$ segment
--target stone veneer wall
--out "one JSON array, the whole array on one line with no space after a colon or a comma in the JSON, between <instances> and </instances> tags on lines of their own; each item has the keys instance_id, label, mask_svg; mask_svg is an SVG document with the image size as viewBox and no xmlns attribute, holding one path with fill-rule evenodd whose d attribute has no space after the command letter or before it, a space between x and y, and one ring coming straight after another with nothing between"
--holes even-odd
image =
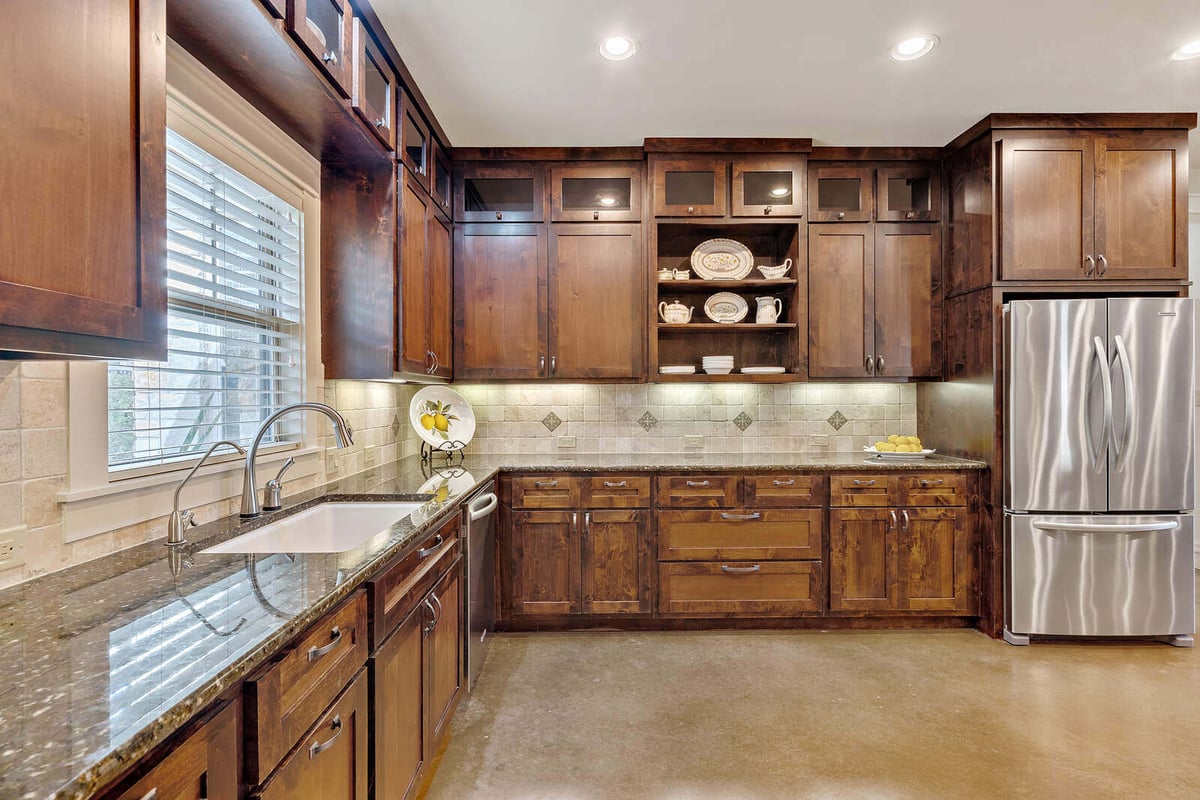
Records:
<instances>
[{"instance_id":1,"label":"stone veneer wall","mask_svg":"<svg viewBox=\"0 0 1200 800\"><path fill-rule=\"evenodd\" d=\"M68 418L68 370L65 362L46 361L0 362L0 532L25 525L25 565L0 572L0 588L165 536L168 507L161 516L66 544L63 533L63 506L55 496L67 486ZM420 443L407 424L409 400L418 386L346 381L327 381L312 399L327 402L343 412L354 429L356 446L346 451L336 451L336 461L321 458L318 474L291 479L289 486L293 491L311 488L326 480L417 453ZM239 497L195 506L197 519L202 521L236 513ZM320 446L332 448L335 440L324 418L317 420Z\"/></svg>"},{"instance_id":2,"label":"stone veneer wall","mask_svg":"<svg viewBox=\"0 0 1200 800\"><path fill-rule=\"evenodd\" d=\"M754 452L852 452L890 433L916 435L916 392L913 384L799 384L503 385L455 385L474 407L478 431L468 450L481 453L568 454L572 449L561 447L561 437L574 435L576 452L685 452L731 453ZM689 446L684 436L703 436L700 446Z\"/></svg>"}]
</instances>

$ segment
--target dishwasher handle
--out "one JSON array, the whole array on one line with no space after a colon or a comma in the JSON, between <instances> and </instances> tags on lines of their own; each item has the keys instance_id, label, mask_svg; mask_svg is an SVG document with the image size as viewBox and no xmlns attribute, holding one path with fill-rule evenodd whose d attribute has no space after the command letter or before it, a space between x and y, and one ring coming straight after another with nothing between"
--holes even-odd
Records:
<instances>
[{"instance_id":1,"label":"dishwasher handle","mask_svg":"<svg viewBox=\"0 0 1200 800\"><path fill-rule=\"evenodd\" d=\"M495 510L498 505L498 496L492 492L479 496L473 500L468 507L468 519L473 522L491 514Z\"/></svg>"}]
</instances>

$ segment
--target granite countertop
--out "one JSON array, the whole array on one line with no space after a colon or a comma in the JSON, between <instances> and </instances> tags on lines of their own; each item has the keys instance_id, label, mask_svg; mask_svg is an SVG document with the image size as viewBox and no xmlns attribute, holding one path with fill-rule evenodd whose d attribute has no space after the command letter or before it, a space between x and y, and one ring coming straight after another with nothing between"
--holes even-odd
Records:
<instances>
[{"instance_id":1,"label":"granite countertop","mask_svg":"<svg viewBox=\"0 0 1200 800\"><path fill-rule=\"evenodd\" d=\"M189 544L173 554L158 540L0 591L0 662L8 666L0 692L0 798L83 798L107 784L286 643L360 586L373 572L455 511L462 500L500 470L557 471L776 469L983 469L984 463L936 456L916 461L881 462L855 454L572 454L565 456L473 456L461 466L435 472L415 458L404 459L289 497L285 511L243 524L235 515L190 529ZM429 501L384 534L341 554L199 555L200 550L326 500L425 500L443 483L451 492L442 502Z\"/></svg>"}]
</instances>

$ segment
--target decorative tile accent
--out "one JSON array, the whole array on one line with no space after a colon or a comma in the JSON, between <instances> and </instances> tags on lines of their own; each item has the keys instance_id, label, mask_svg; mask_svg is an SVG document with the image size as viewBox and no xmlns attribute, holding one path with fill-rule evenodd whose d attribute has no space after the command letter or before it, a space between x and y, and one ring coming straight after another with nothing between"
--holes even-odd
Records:
<instances>
[{"instance_id":1,"label":"decorative tile accent","mask_svg":"<svg viewBox=\"0 0 1200 800\"><path fill-rule=\"evenodd\" d=\"M658 424L658 419L647 410L637 421L637 424L641 426L644 430L648 432Z\"/></svg>"},{"instance_id":2,"label":"decorative tile accent","mask_svg":"<svg viewBox=\"0 0 1200 800\"><path fill-rule=\"evenodd\" d=\"M835 410L833 414L825 420L836 430L840 430L849 420L838 410Z\"/></svg>"},{"instance_id":3,"label":"decorative tile accent","mask_svg":"<svg viewBox=\"0 0 1200 800\"><path fill-rule=\"evenodd\" d=\"M733 423L740 431L744 432L753 422L753 420L744 410L734 418Z\"/></svg>"},{"instance_id":4,"label":"decorative tile accent","mask_svg":"<svg viewBox=\"0 0 1200 800\"><path fill-rule=\"evenodd\" d=\"M394 415L390 426L390 430L394 439L398 438L398 435L401 428L401 424L398 418L398 415Z\"/></svg>"},{"instance_id":5,"label":"decorative tile accent","mask_svg":"<svg viewBox=\"0 0 1200 800\"><path fill-rule=\"evenodd\" d=\"M541 420L542 424L551 432L555 431L563 422L554 412L550 412Z\"/></svg>"}]
</instances>

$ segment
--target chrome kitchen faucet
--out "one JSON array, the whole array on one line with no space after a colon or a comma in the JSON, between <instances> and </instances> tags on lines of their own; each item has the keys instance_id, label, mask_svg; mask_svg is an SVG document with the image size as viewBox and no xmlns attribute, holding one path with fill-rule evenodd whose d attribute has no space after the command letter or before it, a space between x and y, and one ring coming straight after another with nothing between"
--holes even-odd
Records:
<instances>
[{"instance_id":1,"label":"chrome kitchen faucet","mask_svg":"<svg viewBox=\"0 0 1200 800\"><path fill-rule=\"evenodd\" d=\"M331 419L339 450L353 444L352 429L343 416L335 409L325 404L313 402L303 402L287 406L274 413L263 422L246 454L240 517L246 519L259 517L262 512L256 489L255 462L258 450L262 440L271 426L281 417L291 412L308 410L321 412ZM283 469L277 479L281 479Z\"/></svg>"}]
</instances>

